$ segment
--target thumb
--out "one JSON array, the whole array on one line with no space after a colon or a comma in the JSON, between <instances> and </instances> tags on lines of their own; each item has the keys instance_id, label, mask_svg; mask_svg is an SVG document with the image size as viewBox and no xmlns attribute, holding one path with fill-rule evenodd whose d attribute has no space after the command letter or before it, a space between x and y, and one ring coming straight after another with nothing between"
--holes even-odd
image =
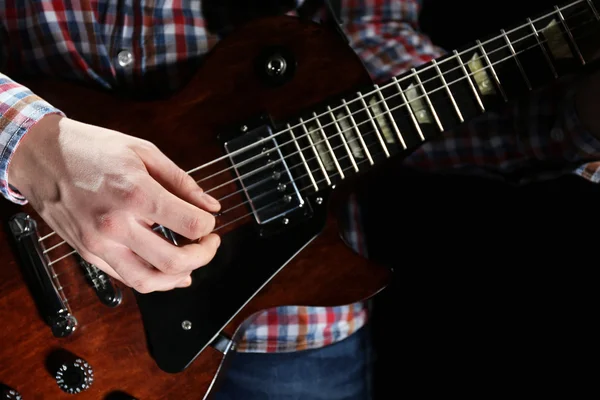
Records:
<instances>
[{"instance_id":1,"label":"thumb","mask_svg":"<svg viewBox=\"0 0 600 400\"><path fill-rule=\"evenodd\" d=\"M210 212L216 212L220 210L221 206L217 200L203 191L197 184L194 179L179 167L153 144L137 147L134 149L141 158L149 174L161 185L166 189L178 197L200 208Z\"/></svg>"}]
</instances>

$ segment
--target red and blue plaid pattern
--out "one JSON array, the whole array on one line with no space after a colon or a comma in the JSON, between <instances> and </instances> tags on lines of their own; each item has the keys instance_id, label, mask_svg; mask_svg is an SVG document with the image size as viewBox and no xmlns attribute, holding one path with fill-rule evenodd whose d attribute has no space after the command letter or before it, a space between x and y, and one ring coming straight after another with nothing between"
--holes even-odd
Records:
<instances>
[{"instance_id":1,"label":"red and blue plaid pattern","mask_svg":"<svg viewBox=\"0 0 600 400\"><path fill-rule=\"evenodd\" d=\"M9 200L23 205L26 201L7 183L7 170L12 154L31 126L46 114L60 112L8 77L16 73L41 74L91 82L106 88L148 84L147 77L160 70L166 79L161 84L176 88L180 75L175 66L181 62L200 58L220 39L206 30L200 1L176 0L166 2L155 0L4 0L0 5L0 53L4 75L0 73L0 193ZM441 140L427 143L408 158L405 163L424 169L463 169L470 173L489 173L509 171L535 161L560 157L582 162L574 172L595 182L600 181L598 155L599 143L581 127L573 107L572 91L557 95L538 94L523 107L503 114L488 114L466 125L464 129L449 133ZM443 50L433 45L427 36L419 32L418 21L421 5L420 0L343 0L341 19L351 44L376 82L382 81L443 54ZM238 351L270 352L293 351L324 346L347 337L366 323L369 311L365 302L351 305L329 308L296 306L275 308L262 312L246 330ZM348 244L361 254L367 255L360 228L360 209L354 200L348 203L349 226L345 236ZM131 63L121 58L124 50L131 54Z\"/></svg>"}]
</instances>

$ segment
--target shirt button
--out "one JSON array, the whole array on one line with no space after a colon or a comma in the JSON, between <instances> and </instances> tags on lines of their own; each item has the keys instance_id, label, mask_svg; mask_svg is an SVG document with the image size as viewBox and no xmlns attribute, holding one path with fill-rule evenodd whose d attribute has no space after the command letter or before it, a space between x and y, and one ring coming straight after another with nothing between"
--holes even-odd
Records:
<instances>
[{"instance_id":1,"label":"shirt button","mask_svg":"<svg viewBox=\"0 0 600 400\"><path fill-rule=\"evenodd\" d=\"M556 141L560 141L563 140L564 136L562 130L558 128L553 128L551 131L551 138Z\"/></svg>"},{"instance_id":2,"label":"shirt button","mask_svg":"<svg viewBox=\"0 0 600 400\"><path fill-rule=\"evenodd\" d=\"M133 56L131 52L127 50L123 50L118 53L118 62L121 67L126 67L132 63L133 61Z\"/></svg>"}]
</instances>

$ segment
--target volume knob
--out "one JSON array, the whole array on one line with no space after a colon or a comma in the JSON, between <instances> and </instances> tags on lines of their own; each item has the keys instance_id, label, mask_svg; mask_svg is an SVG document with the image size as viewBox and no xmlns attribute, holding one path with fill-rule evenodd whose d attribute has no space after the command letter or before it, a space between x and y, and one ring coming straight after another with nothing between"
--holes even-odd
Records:
<instances>
[{"instance_id":1,"label":"volume knob","mask_svg":"<svg viewBox=\"0 0 600 400\"><path fill-rule=\"evenodd\" d=\"M16 391L17 390L9 389L5 389L0 392L0 399L3 400L22 400L21 394Z\"/></svg>"},{"instance_id":2,"label":"volume knob","mask_svg":"<svg viewBox=\"0 0 600 400\"><path fill-rule=\"evenodd\" d=\"M93 384L93 369L87 362L79 358L73 360L75 361L63 363L58 369L55 376L57 383L62 390L68 393L79 393L88 389Z\"/></svg>"}]
</instances>

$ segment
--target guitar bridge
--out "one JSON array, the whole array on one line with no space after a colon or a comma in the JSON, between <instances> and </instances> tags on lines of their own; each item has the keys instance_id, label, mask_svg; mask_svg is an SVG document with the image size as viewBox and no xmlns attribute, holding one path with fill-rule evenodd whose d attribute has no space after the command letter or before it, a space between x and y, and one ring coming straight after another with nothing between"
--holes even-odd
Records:
<instances>
[{"instance_id":1,"label":"guitar bridge","mask_svg":"<svg viewBox=\"0 0 600 400\"><path fill-rule=\"evenodd\" d=\"M78 323L72 312L57 275L53 268L38 234L37 223L32 217L24 213L18 213L9 220L9 227L22 263L23 271L31 289L32 295L40 313L50 327L54 337L65 337L70 335L76 330ZM110 307L117 307L122 302L122 294L119 288L114 285L109 277L95 266L86 261L76 253L73 254L77 258L87 280L102 303Z\"/></svg>"},{"instance_id":2,"label":"guitar bridge","mask_svg":"<svg viewBox=\"0 0 600 400\"><path fill-rule=\"evenodd\" d=\"M303 207L305 203L293 178L286 160L269 125L262 125L250 131L225 143L225 147L237 176L239 185L247 197L249 205L258 224L263 225L277 219L283 218L288 214Z\"/></svg>"},{"instance_id":3,"label":"guitar bridge","mask_svg":"<svg viewBox=\"0 0 600 400\"><path fill-rule=\"evenodd\" d=\"M33 297L43 318L50 327L54 337L65 337L71 335L77 328L77 320L72 314L59 282L39 240L36 221L26 214L20 213L10 218L9 227L21 259L24 264L23 269L25 275L30 282Z\"/></svg>"}]
</instances>

